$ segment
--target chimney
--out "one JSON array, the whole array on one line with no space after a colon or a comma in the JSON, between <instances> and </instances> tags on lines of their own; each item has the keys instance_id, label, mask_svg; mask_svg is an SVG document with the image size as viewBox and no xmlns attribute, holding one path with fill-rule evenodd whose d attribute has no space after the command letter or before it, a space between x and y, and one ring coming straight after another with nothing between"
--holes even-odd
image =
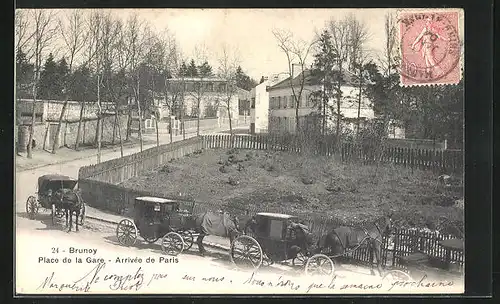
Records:
<instances>
[{"instance_id":1,"label":"chimney","mask_svg":"<svg viewBox=\"0 0 500 304\"><path fill-rule=\"evenodd\" d=\"M300 75L300 74L302 71L302 66L299 64L294 63L293 65L292 63L292 77L295 78Z\"/></svg>"}]
</instances>

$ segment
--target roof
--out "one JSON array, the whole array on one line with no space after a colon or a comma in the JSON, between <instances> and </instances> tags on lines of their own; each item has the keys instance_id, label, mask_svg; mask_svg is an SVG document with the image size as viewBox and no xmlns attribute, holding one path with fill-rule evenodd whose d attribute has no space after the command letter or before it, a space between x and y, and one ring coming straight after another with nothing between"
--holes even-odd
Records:
<instances>
[{"instance_id":1,"label":"roof","mask_svg":"<svg viewBox=\"0 0 500 304\"><path fill-rule=\"evenodd\" d=\"M297 218L296 216L285 214L278 213L274 213L260 212L262 213L257 213L257 215L266 217L279 218L286 219L293 218Z\"/></svg>"},{"instance_id":2,"label":"roof","mask_svg":"<svg viewBox=\"0 0 500 304\"><path fill-rule=\"evenodd\" d=\"M311 75L311 71L309 70L305 70L298 75L292 80L292 84L295 88L295 86L300 86L302 79L304 73L305 80L304 85L313 85L316 83L313 83L314 79ZM290 87L290 77L288 77L283 80L269 87L269 91L271 90Z\"/></svg>"},{"instance_id":3,"label":"roof","mask_svg":"<svg viewBox=\"0 0 500 304\"><path fill-rule=\"evenodd\" d=\"M64 188L73 189L79 180L77 180L68 176L55 174L50 174L46 175L38 177L38 191L45 191L51 188L54 192L58 189Z\"/></svg>"},{"instance_id":4,"label":"roof","mask_svg":"<svg viewBox=\"0 0 500 304\"><path fill-rule=\"evenodd\" d=\"M147 202L163 204L176 203L179 201L168 199L156 197L143 196L145 197L136 197L136 200Z\"/></svg>"},{"instance_id":5,"label":"roof","mask_svg":"<svg viewBox=\"0 0 500 304\"><path fill-rule=\"evenodd\" d=\"M311 70L308 69L302 72L298 75L292 80L293 87L300 86L302 79L302 74L304 74L305 79L304 86L313 85L319 85L311 74ZM290 77L287 78L269 87L268 91L275 90L273 89L290 88ZM356 80L354 79L355 75L351 72L347 70L344 70L343 77L344 81L344 85L354 85Z\"/></svg>"},{"instance_id":6,"label":"roof","mask_svg":"<svg viewBox=\"0 0 500 304\"><path fill-rule=\"evenodd\" d=\"M71 181L75 181L75 179L68 176L56 174L48 174L46 175L40 176L38 180L40 181L44 180L51 181L63 181L67 180Z\"/></svg>"}]
</instances>

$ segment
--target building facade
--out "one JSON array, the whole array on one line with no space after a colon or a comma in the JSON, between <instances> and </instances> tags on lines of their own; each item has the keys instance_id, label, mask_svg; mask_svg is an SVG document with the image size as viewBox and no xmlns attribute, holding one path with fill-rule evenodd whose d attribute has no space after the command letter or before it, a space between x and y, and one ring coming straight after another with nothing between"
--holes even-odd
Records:
<instances>
[{"instance_id":1,"label":"building facade","mask_svg":"<svg viewBox=\"0 0 500 304\"><path fill-rule=\"evenodd\" d=\"M317 128L320 123L319 113L319 106L313 93L321 90L322 86L314 82L310 74L310 70L305 70L292 80L292 84L288 78L268 88L269 98L269 132L274 133L296 133L296 109L297 104L292 89L292 85L296 95L298 97L301 86L301 80L304 74L305 80L298 106L299 125L309 129L312 127ZM359 89L350 81L349 77L345 77L347 80L341 88L342 93L341 108L341 113L343 117L342 127L349 129L354 130L357 124L359 97L358 93ZM372 107L370 105L370 100L364 96L361 97L360 119L366 121L375 117ZM327 128L332 129L335 123L333 119L327 119ZM336 100L332 99L328 103L328 107L334 107L336 110Z\"/></svg>"},{"instance_id":2,"label":"building facade","mask_svg":"<svg viewBox=\"0 0 500 304\"><path fill-rule=\"evenodd\" d=\"M229 114L232 120L238 120L239 114L238 103L239 105L239 93L237 89L232 92L228 92L229 84L227 80L219 78L212 77L210 78L177 78L169 79L169 86L168 93L155 101L161 119L168 119L172 116L179 118L183 109L184 118L193 118L198 117L198 100L199 102L200 118L218 118L221 124L229 122ZM170 106L171 102L175 105L172 112Z\"/></svg>"}]
</instances>

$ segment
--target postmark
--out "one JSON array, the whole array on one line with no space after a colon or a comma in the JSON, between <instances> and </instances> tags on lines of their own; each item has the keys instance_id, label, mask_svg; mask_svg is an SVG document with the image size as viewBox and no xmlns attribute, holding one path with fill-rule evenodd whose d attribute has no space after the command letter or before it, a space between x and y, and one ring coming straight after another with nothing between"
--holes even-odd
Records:
<instances>
[{"instance_id":1,"label":"postmark","mask_svg":"<svg viewBox=\"0 0 500 304\"><path fill-rule=\"evenodd\" d=\"M461 57L462 56L459 24L460 18L460 11L443 11L439 10L433 11L427 10L425 11L400 11L398 14L400 47L401 55L400 84L404 86L447 84L457 84L460 80L462 76Z\"/></svg>"}]
</instances>

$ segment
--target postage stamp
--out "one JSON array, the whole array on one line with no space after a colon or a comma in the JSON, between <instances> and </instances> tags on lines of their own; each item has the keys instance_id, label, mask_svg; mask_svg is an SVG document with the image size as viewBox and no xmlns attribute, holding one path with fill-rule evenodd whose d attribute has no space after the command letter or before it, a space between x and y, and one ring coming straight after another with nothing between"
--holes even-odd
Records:
<instances>
[{"instance_id":1,"label":"postage stamp","mask_svg":"<svg viewBox=\"0 0 500 304\"><path fill-rule=\"evenodd\" d=\"M401 55L400 80L402 86L449 84L457 84L460 80L462 76L462 72L461 59L462 53L460 33L460 11L456 10L451 11L431 10L424 11L400 11L398 15L399 29L399 39Z\"/></svg>"}]
</instances>

